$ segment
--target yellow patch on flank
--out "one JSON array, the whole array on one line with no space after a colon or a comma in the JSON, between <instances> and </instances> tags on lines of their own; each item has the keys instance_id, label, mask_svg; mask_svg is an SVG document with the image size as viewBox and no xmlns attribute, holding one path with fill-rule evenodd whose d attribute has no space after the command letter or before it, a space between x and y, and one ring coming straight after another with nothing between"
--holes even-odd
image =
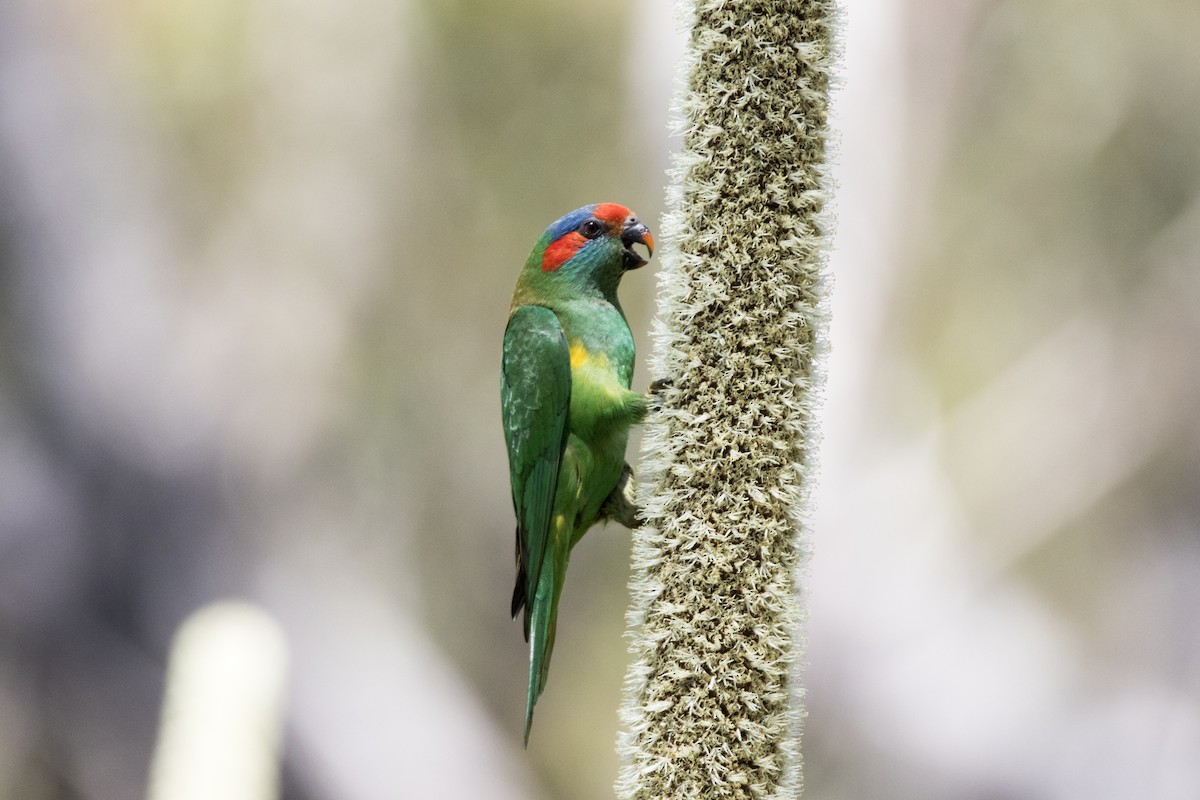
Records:
<instances>
[{"instance_id":1,"label":"yellow patch on flank","mask_svg":"<svg viewBox=\"0 0 1200 800\"><path fill-rule=\"evenodd\" d=\"M577 340L569 347L570 365L572 369L578 368L588 364L602 368L607 367L608 363L607 355L602 354L594 355L585 347L581 341Z\"/></svg>"},{"instance_id":2,"label":"yellow patch on flank","mask_svg":"<svg viewBox=\"0 0 1200 800\"><path fill-rule=\"evenodd\" d=\"M555 518L555 526L561 528L565 526L565 515L561 514L557 514Z\"/></svg>"},{"instance_id":3,"label":"yellow patch on flank","mask_svg":"<svg viewBox=\"0 0 1200 800\"><path fill-rule=\"evenodd\" d=\"M576 341L571 345L569 350L570 358L570 364L571 368L576 368L586 363L590 359L590 354L584 345L580 341Z\"/></svg>"}]
</instances>

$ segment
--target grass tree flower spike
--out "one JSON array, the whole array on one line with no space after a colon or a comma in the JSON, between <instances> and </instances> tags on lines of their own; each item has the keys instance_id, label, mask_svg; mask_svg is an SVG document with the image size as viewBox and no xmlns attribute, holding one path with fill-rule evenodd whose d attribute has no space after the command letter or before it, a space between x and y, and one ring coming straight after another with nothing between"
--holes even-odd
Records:
<instances>
[{"instance_id":1,"label":"grass tree flower spike","mask_svg":"<svg viewBox=\"0 0 1200 800\"><path fill-rule=\"evenodd\" d=\"M661 407L647 422L638 490L645 524L635 532L630 623L634 661L627 678L619 748L623 763L616 794L625 800L792 798L800 795L800 688L796 677L803 647L798 579L808 542L802 523L815 467L816 420L827 313L824 265L830 232L825 207L830 189L826 158L835 4L826 0L696 0L688 5L691 27L679 107L683 146L672 171L651 376L668 379Z\"/></svg>"}]
</instances>

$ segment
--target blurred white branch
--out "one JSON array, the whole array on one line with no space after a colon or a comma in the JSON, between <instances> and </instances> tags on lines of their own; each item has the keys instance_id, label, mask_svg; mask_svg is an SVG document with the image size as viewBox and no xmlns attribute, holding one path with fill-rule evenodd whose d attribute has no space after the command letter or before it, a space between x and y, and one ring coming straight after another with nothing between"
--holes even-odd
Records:
<instances>
[{"instance_id":1,"label":"blurred white branch","mask_svg":"<svg viewBox=\"0 0 1200 800\"><path fill-rule=\"evenodd\" d=\"M205 607L185 620L176 637L169 662L161 728L149 781L148 800L271 800L279 796L279 761L287 648L282 632L272 618L256 607L242 602L222 602Z\"/></svg>"}]
</instances>

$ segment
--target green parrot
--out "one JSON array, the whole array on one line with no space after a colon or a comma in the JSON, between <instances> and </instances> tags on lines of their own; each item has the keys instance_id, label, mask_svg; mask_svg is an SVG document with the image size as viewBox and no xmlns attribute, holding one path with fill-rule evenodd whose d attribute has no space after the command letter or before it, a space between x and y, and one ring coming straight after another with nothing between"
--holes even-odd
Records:
<instances>
[{"instance_id":1,"label":"green parrot","mask_svg":"<svg viewBox=\"0 0 1200 800\"><path fill-rule=\"evenodd\" d=\"M516 520L516 581L510 609L514 618L524 608L524 635L531 649L524 737L527 746L535 703L544 689L555 638L557 612L571 549L594 523L610 518L632 528L637 524L625 451L629 427L646 417L652 398L630 390L635 351L634 341L616 294L623 273L646 264L654 243L651 233L628 208L614 203L602 203L579 208L554 222L536 243L518 279L504 336L501 387L502 410ZM646 247L646 258L633 248L637 243Z\"/></svg>"}]
</instances>

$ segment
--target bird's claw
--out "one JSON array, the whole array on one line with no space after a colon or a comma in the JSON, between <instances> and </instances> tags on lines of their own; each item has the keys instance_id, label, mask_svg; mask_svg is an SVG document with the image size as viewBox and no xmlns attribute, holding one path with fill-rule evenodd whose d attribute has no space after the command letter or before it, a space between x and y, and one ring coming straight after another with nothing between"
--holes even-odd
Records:
<instances>
[{"instance_id":1,"label":"bird's claw","mask_svg":"<svg viewBox=\"0 0 1200 800\"><path fill-rule=\"evenodd\" d=\"M670 378L659 378L651 383L648 392L650 401L649 405L652 411L658 411L662 410L663 404L663 397L667 389L674 387L674 381Z\"/></svg>"}]
</instances>

